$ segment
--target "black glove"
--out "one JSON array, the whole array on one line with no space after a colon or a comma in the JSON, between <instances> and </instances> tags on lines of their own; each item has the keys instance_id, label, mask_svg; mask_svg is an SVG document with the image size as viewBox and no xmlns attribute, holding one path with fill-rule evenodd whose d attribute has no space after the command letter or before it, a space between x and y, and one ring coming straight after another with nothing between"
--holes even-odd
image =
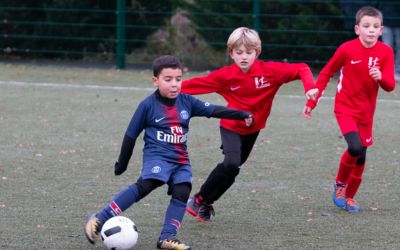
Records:
<instances>
[{"instance_id":1,"label":"black glove","mask_svg":"<svg viewBox=\"0 0 400 250\"><path fill-rule=\"evenodd\" d=\"M121 166L118 161L116 163L115 161L114 169L114 173L116 176L120 175L125 172L127 168L125 167L127 166L123 167Z\"/></svg>"}]
</instances>

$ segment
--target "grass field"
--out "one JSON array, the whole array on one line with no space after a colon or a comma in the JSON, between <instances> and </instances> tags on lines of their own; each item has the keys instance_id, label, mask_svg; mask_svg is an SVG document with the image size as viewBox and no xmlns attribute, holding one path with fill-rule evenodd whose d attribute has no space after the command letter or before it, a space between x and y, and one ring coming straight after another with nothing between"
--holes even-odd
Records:
<instances>
[{"instance_id":1,"label":"grass field","mask_svg":"<svg viewBox=\"0 0 400 250\"><path fill-rule=\"evenodd\" d=\"M101 244L91 247L84 238L82 228L84 216L100 208L119 190L135 181L140 173L142 141L138 140L127 172L117 178L113 174L113 163L117 158L125 129L138 102L151 93L150 71L125 71L7 64L1 63L0 71L0 249L102 249ZM234 185L215 205L216 215L212 224L201 224L187 213L179 237L196 249L400 249L400 178L398 169L400 165L400 88L391 93L381 93L376 112L374 129L375 145L368 150L367 163L364 179L357 198L363 210L355 215L335 208L331 200L331 186L336 173L339 159L346 146L332 114L334 82L309 121L300 115L304 104L301 83L295 82L282 88L275 100L267 128L262 131L253 152ZM208 174L221 159L218 119L194 118L191 124L189 147L194 174L193 189L197 190ZM161 187L126 211L125 215L134 220L139 230L139 242L136 249L154 249L169 199L166 195L166 187ZM223 99L216 95L202 95L200 99L224 105Z\"/></svg>"}]
</instances>

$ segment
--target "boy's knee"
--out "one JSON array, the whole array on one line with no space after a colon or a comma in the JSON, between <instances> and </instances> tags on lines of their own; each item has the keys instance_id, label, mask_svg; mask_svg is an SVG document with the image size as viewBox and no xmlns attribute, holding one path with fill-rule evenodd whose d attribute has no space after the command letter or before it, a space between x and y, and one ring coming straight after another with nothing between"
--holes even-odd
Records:
<instances>
[{"instance_id":1,"label":"boy's knee","mask_svg":"<svg viewBox=\"0 0 400 250\"><path fill-rule=\"evenodd\" d=\"M183 202L186 203L189 198L191 190L191 186L192 187L190 183L178 183L180 184L173 185L171 188L171 190L172 198Z\"/></svg>"},{"instance_id":2,"label":"boy's knee","mask_svg":"<svg viewBox=\"0 0 400 250\"><path fill-rule=\"evenodd\" d=\"M225 159L224 157L223 165L224 169L226 169L239 168L241 161L240 154L234 153L227 153L229 154L225 154Z\"/></svg>"},{"instance_id":3,"label":"boy's knee","mask_svg":"<svg viewBox=\"0 0 400 250\"><path fill-rule=\"evenodd\" d=\"M349 145L348 150L348 152L354 157L363 155L362 154L363 148L361 144L360 145L356 144L351 144L353 145Z\"/></svg>"}]
</instances>

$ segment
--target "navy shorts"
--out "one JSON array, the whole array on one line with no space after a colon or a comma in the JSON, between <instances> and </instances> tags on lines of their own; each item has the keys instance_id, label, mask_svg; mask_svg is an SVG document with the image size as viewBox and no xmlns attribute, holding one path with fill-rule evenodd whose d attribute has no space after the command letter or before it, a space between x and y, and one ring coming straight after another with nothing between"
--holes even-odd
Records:
<instances>
[{"instance_id":1,"label":"navy shorts","mask_svg":"<svg viewBox=\"0 0 400 250\"><path fill-rule=\"evenodd\" d=\"M188 164L184 165L176 163L160 160L150 160L152 161L147 161L143 163L141 174L141 178L145 180L146 179L155 179L160 180L169 185L173 185L181 183L192 183L192 167Z\"/></svg>"}]
</instances>

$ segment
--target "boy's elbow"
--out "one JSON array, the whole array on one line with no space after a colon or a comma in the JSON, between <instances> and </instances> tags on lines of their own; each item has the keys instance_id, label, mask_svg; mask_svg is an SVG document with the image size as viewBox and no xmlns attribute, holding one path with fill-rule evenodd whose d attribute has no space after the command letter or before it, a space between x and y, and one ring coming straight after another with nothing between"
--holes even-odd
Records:
<instances>
[{"instance_id":1,"label":"boy's elbow","mask_svg":"<svg viewBox=\"0 0 400 250\"><path fill-rule=\"evenodd\" d=\"M384 91L389 92L393 91L395 89L396 83L395 81L385 82L384 81L380 83L380 86Z\"/></svg>"},{"instance_id":2,"label":"boy's elbow","mask_svg":"<svg viewBox=\"0 0 400 250\"><path fill-rule=\"evenodd\" d=\"M310 70L310 68L308 64L304 63L298 63L300 70Z\"/></svg>"},{"instance_id":3,"label":"boy's elbow","mask_svg":"<svg viewBox=\"0 0 400 250\"><path fill-rule=\"evenodd\" d=\"M387 87L389 88L383 88L384 90L388 92L392 92L395 88L395 84L392 86Z\"/></svg>"}]
</instances>

